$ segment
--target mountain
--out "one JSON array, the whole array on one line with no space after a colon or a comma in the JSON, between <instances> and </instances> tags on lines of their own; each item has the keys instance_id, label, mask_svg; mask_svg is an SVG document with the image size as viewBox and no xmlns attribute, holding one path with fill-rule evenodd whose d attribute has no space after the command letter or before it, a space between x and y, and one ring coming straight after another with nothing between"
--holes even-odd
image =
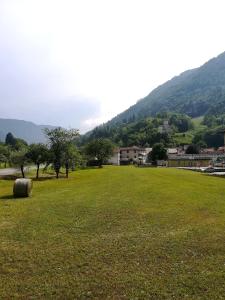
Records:
<instances>
[{"instance_id":1,"label":"mountain","mask_svg":"<svg viewBox=\"0 0 225 300\"><path fill-rule=\"evenodd\" d=\"M185 114L191 117L196 117L208 114L225 113L225 52L212 59L199 68L189 70L173 78L155 89L148 95L129 108L125 111L115 117L107 123L108 126L123 123L127 123L150 116L154 116L158 113L165 112L173 112Z\"/></svg>"},{"instance_id":2,"label":"mountain","mask_svg":"<svg viewBox=\"0 0 225 300\"><path fill-rule=\"evenodd\" d=\"M148 95L129 108L106 123L97 127L83 136L80 143L84 144L89 141L98 138L106 138L111 139L116 145L125 146L138 145L143 146L147 145L151 146L158 142L162 142L167 146L174 146L193 142L201 146L218 147L224 145L223 134L219 133L225 128L225 52L210 60L201 67L186 71L156 88ZM160 129L166 121L172 129L168 132L160 133Z\"/></svg>"},{"instance_id":3,"label":"mountain","mask_svg":"<svg viewBox=\"0 0 225 300\"><path fill-rule=\"evenodd\" d=\"M17 138L21 138L30 143L46 142L45 135L44 137L43 129L47 127L47 128L51 129L56 127L48 125L37 125L31 122L22 120L10 119L0 119L0 141L4 141L7 133L10 132Z\"/></svg>"}]
</instances>

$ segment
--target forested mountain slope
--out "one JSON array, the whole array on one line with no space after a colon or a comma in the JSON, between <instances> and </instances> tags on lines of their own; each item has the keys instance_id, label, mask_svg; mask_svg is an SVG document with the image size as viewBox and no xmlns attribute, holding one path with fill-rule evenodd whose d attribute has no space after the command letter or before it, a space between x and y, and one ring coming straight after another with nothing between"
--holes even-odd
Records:
<instances>
[{"instance_id":1,"label":"forested mountain slope","mask_svg":"<svg viewBox=\"0 0 225 300\"><path fill-rule=\"evenodd\" d=\"M126 146L131 145L152 145L157 142L162 142L166 145L176 145L194 142L202 145L218 147L223 145L223 135L218 133L221 129L225 128L225 52L217 57L212 59L200 67L195 69L184 72L180 75L173 78L152 91L149 95L139 101L128 109L104 124L97 127L82 138L83 143L96 138L109 138L118 145ZM159 128L167 119L172 130L169 132L160 133ZM195 118L201 116L202 124L200 127L191 125L191 118Z\"/></svg>"},{"instance_id":2,"label":"forested mountain slope","mask_svg":"<svg viewBox=\"0 0 225 300\"><path fill-rule=\"evenodd\" d=\"M128 109L117 116L107 123L109 125L128 122L151 116L155 116L158 113L167 111L180 113L189 115L191 117L196 117L204 115L225 112L225 52L217 57L212 59L201 67L191 70L185 72L180 75L173 78L152 91L149 95L139 101Z\"/></svg>"}]
</instances>

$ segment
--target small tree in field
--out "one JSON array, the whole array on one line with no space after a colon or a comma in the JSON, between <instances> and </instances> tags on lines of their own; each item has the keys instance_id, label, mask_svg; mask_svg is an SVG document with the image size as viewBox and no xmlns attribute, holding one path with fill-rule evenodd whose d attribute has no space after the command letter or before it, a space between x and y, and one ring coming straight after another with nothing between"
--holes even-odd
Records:
<instances>
[{"instance_id":1,"label":"small tree in field","mask_svg":"<svg viewBox=\"0 0 225 300\"><path fill-rule=\"evenodd\" d=\"M59 176L60 169L63 163L67 149L78 135L79 135L78 130L74 129L67 130L60 127L58 127L54 129L45 129L45 133L49 141L50 149L52 156L53 163L56 174L56 178L60 177Z\"/></svg>"},{"instance_id":2,"label":"small tree in field","mask_svg":"<svg viewBox=\"0 0 225 300\"><path fill-rule=\"evenodd\" d=\"M68 144L65 150L64 155L64 162L66 171L66 175L67 179L69 175L69 168L72 167L70 168L74 167L75 163L81 160L81 156L76 147L71 143L69 144Z\"/></svg>"},{"instance_id":3,"label":"small tree in field","mask_svg":"<svg viewBox=\"0 0 225 300\"><path fill-rule=\"evenodd\" d=\"M109 158L113 155L113 152L114 146L110 140L106 139L97 139L90 142L86 145L85 150L86 155L90 157L90 158L97 159L98 161L98 166L101 167L102 167L103 162Z\"/></svg>"},{"instance_id":4,"label":"small tree in field","mask_svg":"<svg viewBox=\"0 0 225 300\"><path fill-rule=\"evenodd\" d=\"M152 160L155 164L157 160L166 160L167 158L167 151L162 143L156 143L155 145L154 143L151 153L149 153L150 159L151 160Z\"/></svg>"},{"instance_id":5,"label":"small tree in field","mask_svg":"<svg viewBox=\"0 0 225 300\"><path fill-rule=\"evenodd\" d=\"M21 172L23 179L25 176L24 171L24 167L25 165L28 161L28 159L26 155L27 155L27 149L23 149L19 151L16 151L12 152L11 156L11 160L13 164L14 165L20 167Z\"/></svg>"},{"instance_id":6,"label":"small tree in field","mask_svg":"<svg viewBox=\"0 0 225 300\"><path fill-rule=\"evenodd\" d=\"M36 173L36 177L38 180L39 176L39 172L40 164L47 162L48 158L49 154L48 156L49 151L46 145L40 143L38 144L31 144L29 147L28 151L26 155L29 160L35 164L37 168Z\"/></svg>"}]
</instances>

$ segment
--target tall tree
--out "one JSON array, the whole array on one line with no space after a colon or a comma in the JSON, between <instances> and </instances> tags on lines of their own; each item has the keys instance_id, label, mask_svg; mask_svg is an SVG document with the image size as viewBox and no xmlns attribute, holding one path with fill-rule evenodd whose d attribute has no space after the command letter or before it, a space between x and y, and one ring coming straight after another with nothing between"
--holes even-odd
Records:
<instances>
[{"instance_id":1,"label":"tall tree","mask_svg":"<svg viewBox=\"0 0 225 300\"><path fill-rule=\"evenodd\" d=\"M53 161L54 167L56 174L56 178L60 177L59 176L60 169L63 163L65 155L65 153L67 149L78 135L79 135L78 130L74 129L67 130L60 127L56 127L58 128L50 129L45 128L45 133L49 141L50 147L50 149L53 155Z\"/></svg>"},{"instance_id":2,"label":"tall tree","mask_svg":"<svg viewBox=\"0 0 225 300\"><path fill-rule=\"evenodd\" d=\"M193 145L189 145L186 150L186 154L199 154L199 146L198 145L192 144Z\"/></svg>"},{"instance_id":3,"label":"tall tree","mask_svg":"<svg viewBox=\"0 0 225 300\"><path fill-rule=\"evenodd\" d=\"M105 161L113 155L113 152L114 146L110 140L106 139L97 139L92 141L86 145L85 150L86 155L90 157L90 158L97 159L99 167L102 167L103 162Z\"/></svg>"},{"instance_id":4,"label":"tall tree","mask_svg":"<svg viewBox=\"0 0 225 300\"><path fill-rule=\"evenodd\" d=\"M81 160L81 156L74 144L70 143L71 144L68 144L65 150L64 155L64 161L66 172L66 176L68 179L69 171L69 167L74 168L75 163Z\"/></svg>"},{"instance_id":5,"label":"tall tree","mask_svg":"<svg viewBox=\"0 0 225 300\"><path fill-rule=\"evenodd\" d=\"M11 146L13 148L15 148L16 143L16 139L10 131L9 133L7 133L5 140L5 144Z\"/></svg>"},{"instance_id":6,"label":"tall tree","mask_svg":"<svg viewBox=\"0 0 225 300\"><path fill-rule=\"evenodd\" d=\"M156 163L158 159L159 160L166 160L167 158L167 151L162 143L156 143L155 145L154 143L151 153L149 155L151 156L149 157L152 162L153 160L153 163Z\"/></svg>"}]
</instances>

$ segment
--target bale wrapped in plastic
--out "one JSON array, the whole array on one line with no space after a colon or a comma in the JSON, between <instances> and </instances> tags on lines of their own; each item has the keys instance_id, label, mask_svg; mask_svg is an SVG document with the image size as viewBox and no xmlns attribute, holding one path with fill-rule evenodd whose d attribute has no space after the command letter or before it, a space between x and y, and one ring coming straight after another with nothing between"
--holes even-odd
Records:
<instances>
[{"instance_id":1,"label":"bale wrapped in plastic","mask_svg":"<svg viewBox=\"0 0 225 300\"><path fill-rule=\"evenodd\" d=\"M13 191L14 197L29 197L31 195L32 189L32 181L31 179L21 178L20 179L16 179L14 183Z\"/></svg>"}]
</instances>

